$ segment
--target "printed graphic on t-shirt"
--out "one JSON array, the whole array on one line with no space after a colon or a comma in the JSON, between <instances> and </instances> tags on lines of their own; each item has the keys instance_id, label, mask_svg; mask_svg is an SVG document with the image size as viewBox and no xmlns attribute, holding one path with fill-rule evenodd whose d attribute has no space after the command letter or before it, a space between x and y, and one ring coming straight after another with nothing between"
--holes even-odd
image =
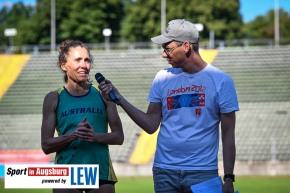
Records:
<instances>
[{"instance_id":1,"label":"printed graphic on t-shirt","mask_svg":"<svg viewBox=\"0 0 290 193\"><path fill-rule=\"evenodd\" d=\"M205 106L205 93L195 93L193 94L186 94L171 96L167 97L167 106L168 110L176 109L186 107L194 107Z\"/></svg>"}]
</instances>

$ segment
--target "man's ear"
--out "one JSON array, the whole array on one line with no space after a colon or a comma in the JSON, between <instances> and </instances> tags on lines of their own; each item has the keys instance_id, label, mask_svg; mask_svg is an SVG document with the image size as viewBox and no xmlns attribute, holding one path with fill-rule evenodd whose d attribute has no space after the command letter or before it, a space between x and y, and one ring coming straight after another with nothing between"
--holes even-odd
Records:
<instances>
[{"instance_id":1,"label":"man's ear","mask_svg":"<svg viewBox=\"0 0 290 193\"><path fill-rule=\"evenodd\" d=\"M188 42L184 42L184 52L187 58L189 58L192 53L191 44Z\"/></svg>"},{"instance_id":2,"label":"man's ear","mask_svg":"<svg viewBox=\"0 0 290 193\"><path fill-rule=\"evenodd\" d=\"M191 44L187 41L183 43L185 48L186 52L189 52L191 48Z\"/></svg>"}]
</instances>

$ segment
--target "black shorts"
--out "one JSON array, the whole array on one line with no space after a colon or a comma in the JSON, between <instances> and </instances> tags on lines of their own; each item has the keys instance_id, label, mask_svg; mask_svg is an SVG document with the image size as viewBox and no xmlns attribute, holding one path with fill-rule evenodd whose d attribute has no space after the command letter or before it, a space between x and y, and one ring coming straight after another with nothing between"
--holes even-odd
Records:
<instances>
[{"instance_id":1,"label":"black shorts","mask_svg":"<svg viewBox=\"0 0 290 193\"><path fill-rule=\"evenodd\" d=\"M117 182L114 181L104 180L99 180L99 186L106 185L104 184L109 184L113 185ZM93 189L78 189L85 192L86 192L86 193L90 191L91 190Z\"/></svg>"}]
</instances>

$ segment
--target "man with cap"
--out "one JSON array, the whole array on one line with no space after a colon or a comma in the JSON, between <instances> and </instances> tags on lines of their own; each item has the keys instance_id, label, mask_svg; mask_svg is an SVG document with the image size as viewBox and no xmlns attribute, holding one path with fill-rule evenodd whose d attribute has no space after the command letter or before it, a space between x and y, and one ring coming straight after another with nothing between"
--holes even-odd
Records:
<instances>
[{"instance_id":1,"label":"man with cap","mask_svg":"<svg viewBox=\"0 0 290 193\"><path fill-rule=\"evenodd\" d=\"M162 46L164 50L162 55L172 67L160 70L154 78L148 97L149 105L146 113L138 109L125 99L109 80L106 80L98 86L107 97L112 88L120 101L120 105L137 125L150 134L156 132L160 126L153 166L153 174L155 193L187 193L192 192L191 186L214 179L219 178L218 169L219 127L221 127L221 132L224 172L224 182L222 186L223 193L233 193L234 189L233 184L234 180L235 146L235 111L239 110L238 102L235 87L232 78L222 71L204 61L199 54L199 34L194 24L184 19L176 19L169 22L167 27L163 34L151 39L154 43Z\"/></svg>"}]
</instances>

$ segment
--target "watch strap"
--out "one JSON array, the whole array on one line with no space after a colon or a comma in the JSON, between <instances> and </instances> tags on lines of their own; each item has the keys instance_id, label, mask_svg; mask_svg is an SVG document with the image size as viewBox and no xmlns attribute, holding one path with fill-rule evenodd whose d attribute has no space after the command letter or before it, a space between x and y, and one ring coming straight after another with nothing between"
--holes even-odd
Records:
<instances>
[{"instance_id":1,"label":"watch strap","mask_svg":"<svg viewBox=\"0 0 290 193\"><path fill-rule=\"evenodd\" d=\"M235 175L233 174L225 174L224 177L224 182L226 178L232 179L233 182L235 182Z\"/></svg>"}]
</instances>

